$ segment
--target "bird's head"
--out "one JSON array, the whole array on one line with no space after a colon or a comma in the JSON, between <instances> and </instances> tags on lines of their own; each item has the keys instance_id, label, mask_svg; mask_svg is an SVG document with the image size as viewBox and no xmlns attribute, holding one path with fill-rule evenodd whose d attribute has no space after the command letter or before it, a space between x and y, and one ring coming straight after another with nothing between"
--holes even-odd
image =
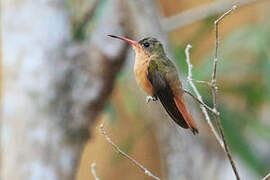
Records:
<instances>
[{"instance_id":1,"label":"bird's head","mask_svg":"<svg viewBox=\"0 0 270 180\"><path fill-rule=\"evenodd\" d=\"M143 55L151 56L154 55L158 55L165 54L164 51L163 46L160 41L159 42L156 38L148 37L143 39L139 41L136 41L128 39L123 37L111 35L109 35L110 37L119 39L124 41L132 45L136 53L136 54L141 53L143 53Z\"/></svg>"}]
</instances>

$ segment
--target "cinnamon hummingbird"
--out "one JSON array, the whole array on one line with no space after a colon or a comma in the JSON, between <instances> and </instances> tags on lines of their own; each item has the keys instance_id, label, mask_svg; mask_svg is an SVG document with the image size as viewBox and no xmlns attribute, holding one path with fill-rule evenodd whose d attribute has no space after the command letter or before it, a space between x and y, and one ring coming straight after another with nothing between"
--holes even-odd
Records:
<instances>
[{"instance_id":1,"label":"cinnamon hummingbird","mask_svg":"<svg viewBox=\"0 0 270 180\"><path fill-rule=\"evenodd\" d=\"M183 97L184 92L182 88L182 84L179 79L177 70L175 66L171 60L167 57L163 47L162 43L155 38L149 37L143 39L138 41L131 40L123 37L112 35L108 35L108 36L122 40L132 45L134 50L136 54L135 59L134 70L136 82L140 85L145 92L150 95L146 99L147 101L152 100L154 101L159 100L169 115L177 124L183 128L187 129L189 128L195 136L199 132L197 126L193 120L192 116L188 110L185 104L184 95Z\"/></svg>"}]
</instances>

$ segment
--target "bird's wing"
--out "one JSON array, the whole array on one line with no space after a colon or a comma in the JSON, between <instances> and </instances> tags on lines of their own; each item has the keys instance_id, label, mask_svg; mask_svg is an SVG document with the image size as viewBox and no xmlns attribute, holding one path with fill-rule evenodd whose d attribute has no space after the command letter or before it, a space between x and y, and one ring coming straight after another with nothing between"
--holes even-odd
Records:
<instances>
[{"instance_id":1,"label":"bird's wing","mask_svg":"<svg viewBox=\"0 0 270 180\"><path fill-rule=\"evenodd\" d=\"M173 120L179 125L184 128L190 128L194 134L198 133L197 127L193 121L191 114L188 111L185 105L183 97L183 93L181 83L178 78L177 70L173 64L170 60L156 60L152 59L154 60L150 60L148 70L148 78L151 83L153 87L155 96L157 96L160 101L165 109Z\"/></svg>"}]
</instances>

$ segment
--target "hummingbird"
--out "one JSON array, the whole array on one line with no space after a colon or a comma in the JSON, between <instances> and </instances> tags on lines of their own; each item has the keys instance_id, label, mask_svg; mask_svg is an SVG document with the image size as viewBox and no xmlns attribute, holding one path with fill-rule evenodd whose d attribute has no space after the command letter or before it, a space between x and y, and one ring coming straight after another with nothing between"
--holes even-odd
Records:
<instances>
[{"instance_id":1,"label":"hummingbird","mask_svg":"<svg viewBox=\"0 0 270 180\"><path fill-rule=\"evenodd\" d=\"M149 96L145 97L147 102L151 100L155 101L159 100L169 115L174 121L177 124L181 127L186 129L190 129L194 135L199 133L197 126L193 120L192 116L185 104L184 95L183 97L184 92L182 88L182 84L178 76L178 73L176 68L172 61L167 57L163 47L162 43L155 38L151 37L148 37L138 41L133 40L118 36L112 35L108 35L108 36L122 40L128 43L132 46L135 51L135 57L134 70L135 78L137 83Z\"/></svg>"}]
</instances>

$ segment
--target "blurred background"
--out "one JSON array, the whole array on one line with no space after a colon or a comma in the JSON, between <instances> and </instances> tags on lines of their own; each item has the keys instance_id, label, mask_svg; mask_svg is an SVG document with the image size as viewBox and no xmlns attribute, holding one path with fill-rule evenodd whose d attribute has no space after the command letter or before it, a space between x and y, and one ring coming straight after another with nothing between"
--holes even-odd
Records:
<instances>
[{"instance_id":1,"label":"blurred background","mask_svg":"<svg viewBox=\"0 0 270 180\"><path fill-rule=\"evenodd\" d=\"M91 163L96 162L96 172L100 179L117 179L121 180L152 179L114 150L99 131L99 125L103 123L108 134L121 149L138 161L154 174L163 179L180 180L212 179L229 180L235 177L226 157L210 130L196 102L187 96L187 101L200 132L198 136L193 136L190 132L175 126L158 102L145 103L146 94L136 85L133 73L134 53L131 47L120 41L106 37L109 33L139 40L148 36L156 37L162 41L170 58L174 60L185 88L190 89L186 80L187 70L184 51L187 44L192 44L191 61L194 65L193 72L194 79L207 80L211 78L215 42L214 22L221 14L229 9L235 4L240 6L220 24L220 41L217 83L219 87L218 96L218 108L221 114L221 122L231 151L242 179L260 179L270 171L270 21L270 0L241 0L235 1L217 0L95 0L10 0L1 2L1 84L2 90L1 99L2 103L1 140L1 179L76 179L80 180L94 179L91 173ZM212 106L212 100L210 88L203 84L196 84L206 103Z\"/></svg>"}]
</instances>

